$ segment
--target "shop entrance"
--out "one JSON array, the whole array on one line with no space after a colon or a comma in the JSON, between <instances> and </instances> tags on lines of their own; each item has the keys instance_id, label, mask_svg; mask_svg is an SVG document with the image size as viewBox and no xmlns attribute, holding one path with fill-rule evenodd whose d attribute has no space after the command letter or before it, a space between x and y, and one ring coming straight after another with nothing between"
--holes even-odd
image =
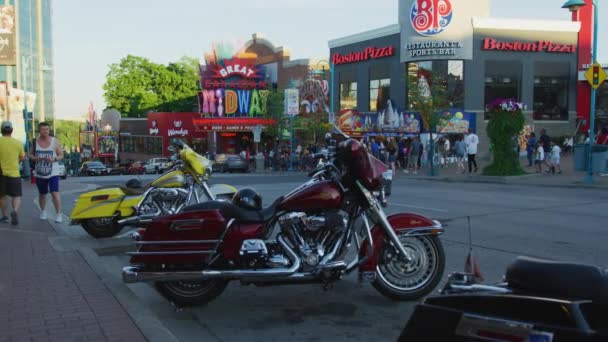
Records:
<instances>
[{"instance_id":1,"label":"shop entrance","mask_svg":"<svg viewBox=\"0 0 608 342\"><path fill-rule=\"evenodd\" d=\"M250 132L218 132L218 154L238 154L242 151L248 151L253 152L253 134Z\"/></svg>"}]
</instances>

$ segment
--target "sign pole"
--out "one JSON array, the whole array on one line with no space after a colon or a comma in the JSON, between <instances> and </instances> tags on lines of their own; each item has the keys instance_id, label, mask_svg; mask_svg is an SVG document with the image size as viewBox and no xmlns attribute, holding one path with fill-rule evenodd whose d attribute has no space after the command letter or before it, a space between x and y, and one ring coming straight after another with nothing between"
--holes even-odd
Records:
<instances>
[{"instance_id":1,"label":"sign pole","mask_svg":"<svg viewBox=\"0 0 608 342\"><path fill-rule=\"evenodd\" d=\"M596 87L591 86L591 91L590 118L590 123L588 161L589 161L587 174L584 180L587 183L593 183L593 165L592 161L593 153L593 147L595 143L595 118L596 96ZM598 41L597 43L598 25L598 0L592 2L593 6L594 20L593 43L592 58L592 64L596 63L597 53L597 49Z\"/></svg>"}]
</instances>

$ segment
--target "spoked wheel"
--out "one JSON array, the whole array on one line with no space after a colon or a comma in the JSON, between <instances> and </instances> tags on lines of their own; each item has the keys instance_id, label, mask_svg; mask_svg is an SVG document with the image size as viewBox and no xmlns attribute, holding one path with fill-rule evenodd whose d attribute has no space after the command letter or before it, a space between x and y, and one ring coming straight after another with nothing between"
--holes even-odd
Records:
<instances>
[{"instance_id":1,"label":"spoked wheel","mask_svg":"<svg viewBox=\"0 0 608 342\"><path fill-rule=\"evenodd\" d=\"M415 300L431 292L437 285L443 274L445 266L445 254L440 240L435 236L426 236L407 237L402 234L399 238L403 246L412 258L411 262L407 263L401 259L395 249L390 243L386 242L379 256L378 265L376 269L376 280L372 283L375 288L384 295L394 300Z\"/></svg>"},{"instance_id":2,"label":"spoked wheel","mask_svg":"<svg viewBox=\"0 0 608 342\"><path fill-rule=\"evenodd\" d=\"M228 283L227 281L214 279L213 280L197 281L162 282L155 283L157 290L168 300L182 307L193 306L206 304L220 295L225 289Z\"/></svg>"},{"instance_id":3,"label":"spoked wheel","mask_svg":"<svg viewBox=\"0 0 608 342\"><path fill-rule=\"evenodd\" d=\"M84 220L81 224L85 231L95 238L108 238L114 236L120 232L122 228L115 221L112 217L107 217L105 218L100 218L90 219Z\"/></svg>"}]
</instances>

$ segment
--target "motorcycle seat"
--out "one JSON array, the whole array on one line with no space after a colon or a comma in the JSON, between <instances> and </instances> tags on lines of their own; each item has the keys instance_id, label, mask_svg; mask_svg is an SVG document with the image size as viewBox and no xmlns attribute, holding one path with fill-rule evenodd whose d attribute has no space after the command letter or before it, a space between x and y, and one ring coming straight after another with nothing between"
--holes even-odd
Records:
<instances>
[{"instance_id":1,"label":"motorcycle seat","mask_svg":"<svg viewBox=\"0 0 608 342\"><path fill-rule=\"evenodd\" d=\"M591 300L602 305L608 305L608 274L605 270L593 266L544 260L526 257L519 257L508 267L505 278L511 289L542 295L556 296L562 298L586 300Z\"/></svg>"},{"instance_id":2,"label":"motorcycle seat","mask_svg":"<svg viewBox=\"0 0 608 342\"><path fill-rule=\"evenodd\" d=\"M249 210L236 206L232 202L220 201L209 201L189 206L183 209L183 212L188 212L206 210L219 210L223 217L227 220L234 219L238 222L247 223L264 223L270 221L276 213L278 205L282 202L283 198L281 197L274 202L273 204L266 208L261 210Z\"/></svg>"},{"instance_id":3,"label":"motorcycle seat","mask_svg":"<svg viewBox=\"0 0 608 342\"><path fill-rule=\"evenodd\" d=\"M147 191L151 186L152 182L144 184L142 187L136 188L131 188L124 186L120 186L120 189L127 195L132 195L137 196L141 195Z\"/></svg>"}]
</instances>

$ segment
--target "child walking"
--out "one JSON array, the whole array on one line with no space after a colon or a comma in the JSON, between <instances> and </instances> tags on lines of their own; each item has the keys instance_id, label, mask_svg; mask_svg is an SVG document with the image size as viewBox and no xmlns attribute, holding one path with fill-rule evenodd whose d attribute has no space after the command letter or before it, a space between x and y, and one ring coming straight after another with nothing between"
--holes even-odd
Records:
<instances>
[{"instance_id":1,"label":"child walking","mask_svg":"<svg viewBox=\"0 0 608 342\"><path fill-rule=\"evenodd\" d=\"M556 173L561 174L562 173L560 165L560 161L561 153L562 151L560 147L553 142L551 142L551 173L554 174Z\"/></svg>"},{"instance_id":2,"label":"child walking","mask_svg":"<svg viewBox=\"0 0 608 342\"><path fill-rule=\"evenodd\" d=\"M544 153L543 142L541 141L540 140L536 146L535 153L535 161L536 173L541 173L542 171L542 164L545 158Z\"/></svg>"}]
</instances>

